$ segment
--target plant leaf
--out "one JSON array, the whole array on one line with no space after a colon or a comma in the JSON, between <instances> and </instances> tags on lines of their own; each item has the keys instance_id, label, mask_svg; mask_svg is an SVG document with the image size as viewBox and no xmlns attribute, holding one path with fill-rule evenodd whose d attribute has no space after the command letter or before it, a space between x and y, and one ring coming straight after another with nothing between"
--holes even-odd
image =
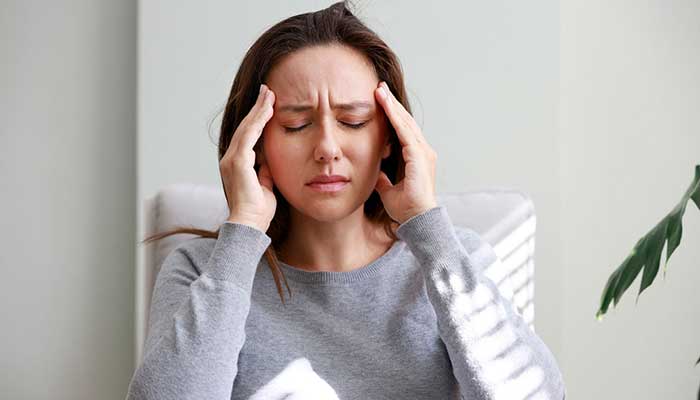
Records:
<instances>
[{"instance_id":1,"label":"plant leaf","mask_svg":"<svg viewBox=\"0 0 700 400\"><path fill-rule=\"evenodd\" d=\"M647 252L647 248L646 243L648 239L648 235L643 237L641 242L634 248L627 262L620 267L620 277L614 290L614 305L616 307L622 295L632 283L643 267Z\"/></svg>"},{"instance_id":2,"label":"plant leaf","mask_svg":"<svg viewBox=\"0 0 700 400\"><path fill-rule=\"evenodd\" d=\"M598 320L602 320L602 316L607 310L609 304L617 292L616 288L620 285L620 280L623 276L623 272L627 269L628 265L638 263L639 256L636 249L638 249L645 238L643 238L638 241L633 250L627 257L623 263L609 278L601 298L601 302L603 305L600 310L596 313L596 317ZM615 305L619 299L619 298L615 299Z\"/></svg>"},{"instance_id":3,"label":"plant leaf","mask_svg":"<svg viewBox=\"0 0 700 400\"><path fill-rule=\"evenodd\" d=\"M664 265L664 280L665 278L668 261L672 253L673 253L680 243L682 234L682 220L683 210L676 206L677 210L670 215L667 233L668 235L668 239L666 259Z\"/></svg>"},{"instance_id":4,"label":"plant leaf","mask_svg":"<svg viewBox=\"0 0 700 400\"><path fill-rule=\"evenodd\" d=\"M609 278L601 297L601 303L604 306L596 313L596 317L598 320L602 320L602 316L607 310L607 308L613 296L614 292L611 288L615 287L620 275L619 270L616 270Z\"/></svg>"},{"instance_id":5,"label":"plant leaf","mask_svg":"<svg viewBox=\"0 0 700 400\"><path fill-rule=\"evenodd\" d=\"M632 250L621 264L611 275L608 280L601 296L601 303L595 317L600 321L607 311L611 301L615 307L622 296L643 269L644 270L637 299L646 288L652 284L657 275L664 244L668 242L666 258L664 265L664 279L669 258L679 245L682 237L682 219L688 201L692 199L700 211L700 165L696 165L693 180L680 201L658 224L637 241Z\"/></svg>"},{"instance_id":6,"label":"plant leaf","mask_svg":"<svg viewBox=\"0 0 700 400\"><path fill-rule=\"evenodd\" d=\"M689 189L690 193L690 197L694 202L695 203L697 208L700 210L700 187L698 184L698 177L700 174L700 165L696 165L695 177L696 185L695 189Z\"/></svg>"},{"instance_id":7,"label":"plant leaf","mask_svg":"<svg viewBox=\"0 0 700 400\"><path fill-rule=\"evenodd\" d=\"M645 266L639 291L635 303L637 303L642 291L648 287L654 280L658 272L659 265L663 247L667 237L667 228L669 224L669 219L665 218L651 232L648 237L648 245L646 249L646 253Z\"/></svg>"}]
</instances>

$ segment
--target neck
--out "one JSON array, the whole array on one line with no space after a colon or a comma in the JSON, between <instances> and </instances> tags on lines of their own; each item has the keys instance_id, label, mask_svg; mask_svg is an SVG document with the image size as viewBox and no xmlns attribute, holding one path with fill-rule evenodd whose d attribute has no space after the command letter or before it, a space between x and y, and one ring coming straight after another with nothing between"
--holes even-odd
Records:
<instances>
[{"instance_id":1,"label":"neck","mask_svg":"<svg viewBox=\"0 0 700 400\"><path fill-rule=\"evenodd\" d=\"M280 246L278 256L282 262L303 270L312 271L323 271L346 272L365 266L385 253L393 245L393 240L387 235L382 226L369 220L365 215L362 207L341 219L323 221L306 216L290 209L290 225L288 237Z\"/></svg>"}]
</instances>

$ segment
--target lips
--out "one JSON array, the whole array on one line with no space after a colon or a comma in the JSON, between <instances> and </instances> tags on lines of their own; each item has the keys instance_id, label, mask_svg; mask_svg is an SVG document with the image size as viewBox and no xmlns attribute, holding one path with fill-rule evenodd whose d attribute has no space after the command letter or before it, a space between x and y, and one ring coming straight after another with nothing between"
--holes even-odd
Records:
<instances>
[{"instance_id":1,"label":"lips","mask_svg":"<svg viewBox=\"0 0 700 400\"><path fill-rule=\"evenodd\" d=\"M316 183L329 183L346 182L350 180L346 177L341 175L318 175L306 184L308 184L308 185Z\"/></svg>"}]
</instances>

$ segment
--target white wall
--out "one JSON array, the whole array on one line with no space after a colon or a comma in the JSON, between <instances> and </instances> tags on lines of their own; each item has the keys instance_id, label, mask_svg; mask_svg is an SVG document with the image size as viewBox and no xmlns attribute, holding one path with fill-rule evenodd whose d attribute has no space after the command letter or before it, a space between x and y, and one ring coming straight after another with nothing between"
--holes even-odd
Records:
<instances>
[{"instance_id":1,"label":"white wall","mask_svg":"<svg viewBox=\"0 0 700 400\"><path fill-rule=\"evenodd\" d=\"M0 267L3 278L0 293L0 396L4 399L121 399L131 375L133 336L133 262L135 251L135 193L136 1L23 1L3 2L0 8L0 75L1 83L0 133Z\"/></svg>"},{"instance_id":2,"label":"white wall","mask_svg":"<svg viewBox=\"0 0 700 400\"><path fill-rule=\"evenodd\" d=\"M571 399L695 399L700 382L700 366L693 367L700 354L700 297L697 290L700 279L700 212L692 202L687 207L681 245L671 257L665 281L660 270L656 281L644 291L635 305L640 279L635 281L616 307L599 323L594 317L607 278L624 259L637 241L675 206L693 178L693 168L700 160L700 6L698 0L616 1L578 0L561 3L560 142L562 209L560 225L564 258L563 337L564 372Z\"/></svg>"}]
</instances>

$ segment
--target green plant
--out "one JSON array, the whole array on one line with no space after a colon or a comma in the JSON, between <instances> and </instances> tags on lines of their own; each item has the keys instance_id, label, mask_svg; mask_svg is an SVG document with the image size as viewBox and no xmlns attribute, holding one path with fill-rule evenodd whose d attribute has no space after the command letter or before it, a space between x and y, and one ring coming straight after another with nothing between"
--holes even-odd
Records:
<instances>
[{"instance_id":1,"label":"green plant","mask_svg":"<svg viewBox=\"0 0 700 400\"><path fill-rule=\"evenodd\" d=\"M660 222L638 241L630 253L616 270L610 276L602 293L600 307L596 314L596 319L601 320L608 309L610 302L614 301L613 307L615 307L622 295L629 287L643 268L643 273L640 288L635 303L637 302L641 294L656 278L664 245L667 241L666 258L663 269L665 278L668 260L680 243L682 234L682 220L688 201L692 200L700 211L700 165L696 165L694 179L678 204ZM695 364L696 366L700 362L700 357Z\"/></svg>"}]
</instances>

